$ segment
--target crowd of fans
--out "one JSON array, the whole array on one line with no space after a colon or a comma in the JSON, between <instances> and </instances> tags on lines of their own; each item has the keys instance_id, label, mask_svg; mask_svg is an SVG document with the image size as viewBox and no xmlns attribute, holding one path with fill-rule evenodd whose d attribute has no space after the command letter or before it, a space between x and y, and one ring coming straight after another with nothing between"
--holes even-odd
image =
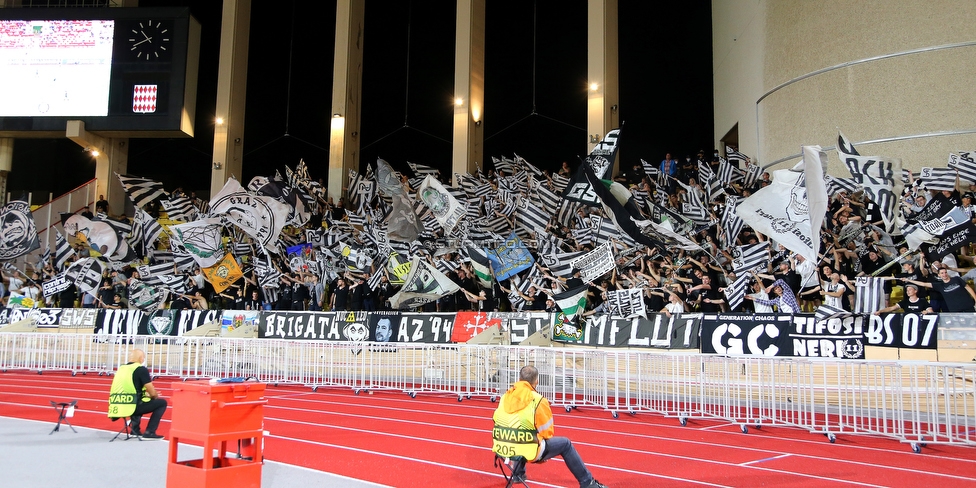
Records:
<instances>
[{"instance_id":1,"label":"crowd of fans","mask_svg":"<svg viewBox=\"0 0 976 488\"><path fill-rule=\"evenodd\" d=\"M772 242L763 268L752 270L746 299L732 309L723 291L735 280L733 246L724 246L720 222L727 194L745 198L771 182L766 172L749 187L734 182L709 201L699 179L700 167L718 171L718 153L708 159L703 152L679 162L668 155L655 167L668 178L644 174L646 165L632 164L613 178L630 189L637 198L652 199L679 214L686 194L694 192L707 201L708 221L686 235L701 246L699 250L642 247L635 251L613 237L617 252L617 268L590 282L585 316L608 313L605 300L610 290L643 288L646 311L672 314L695 311L712 312L811 312L822 303L853 312L855 295L854 279L859 276L880 276L886 278L884 312L908 311L926 313L974 311L973 281L976 271L970 244L931 263L922 252L911 252L903 240L886 232L878 208L861 192L838 191L831 196L821 235L820 260L814 263ZM216 293L199 268L184 271L188 291L171 294L163 307L175 309L294 310L389 310L389 299L399 287L384 258L362 269L348 265L339 257L322 255L319 269L291 269L285 259L273 263L281 273L274 284L259 277L251 255L238 257L245 275L222 293ZM531 248L537 259L533 267L517 279L493 280L490 287L481 286L463 248L442 251L422 247L410 249L443 271L461 289L420 307L418 311L559 311L553 296L582 283L577 270L558 276L540 260L542 248ZM55 296L42 297L40 284L57 274L51 261L35 265L27 274L9 268L1 272L5 298L13 292L49 306L96 308L126 308L129 285L140 277L134 266L107 271L96 294L82 293L73 286ZM337 204L320 197L320 207L304 229L286 229L292 243L302 244L308 229L336 226L352 231L345 237L369 253L372 247L358 226L347 225L355 216L376 217L382 212L375 203L365 202L356 209L341 198ZM581 238L577 228L589 214L602 214L602 208L582 206L570 226L558 223L555 215L548 221L547 234L559 243L558 253L587 252L595 247L592 239ZM910 181L905 187L900 211L907 220L918 213L936 193ZM943 197L966 212L976 223L975 186L958 181L956 190L943 192ZM576 171L565 162L554 175L546 171L544 185L554 192L562 192L553 179L569 179ZM734 245L756 244L768 239L747 226L735 237ZM484 177L496 191L500 177L512 177L489 170ZM496 206L493 210L515 228L519 222ZM76 259L90 255L83 244L75 243Z\"/></svg>"}]
</instances>

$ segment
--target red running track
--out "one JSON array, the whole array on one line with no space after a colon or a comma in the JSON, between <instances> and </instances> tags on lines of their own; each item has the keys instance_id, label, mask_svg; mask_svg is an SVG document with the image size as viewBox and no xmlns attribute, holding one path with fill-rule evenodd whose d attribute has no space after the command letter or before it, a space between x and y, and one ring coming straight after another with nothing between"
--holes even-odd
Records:
<instances>
[{"instance_id":1,"label":"red running track","mask_svg":"<svg viewBox=\"0 0 976 488\"><path fill-rule=\"evenodd\" d=\"M743 435L738 426L719 421L693 419L682 427L675 419L653 414L622 415L616 420L603 410L583 408L568 413L556 408L556 434L570 437L596 478L612 487L677 486L907 486L976 486L976 447L929 445L916 455L905 443L869 436L839 435L833 445L825 437L790 428L766 426ZM265 458L396 487L503 487L503 481L493 465L490 444L491 416L496 404L480 398L458 402L456 396L419 394L415 399L395 391L356 394L346 389L311 389L294 386L267 387L264 425L267 432ZM110 377L9 372L0 374L0 416L50 421L57 420L49 401L79 400L72 424L114 431L120 427L105 417ZM558 459L528 468L530 485L542 487L576 487L575 479ZM171 379L159 378L154 382L165 398L171 396ZM159 430L164 436L169 430L169 409Z\"/></svg>"}]
</instances>

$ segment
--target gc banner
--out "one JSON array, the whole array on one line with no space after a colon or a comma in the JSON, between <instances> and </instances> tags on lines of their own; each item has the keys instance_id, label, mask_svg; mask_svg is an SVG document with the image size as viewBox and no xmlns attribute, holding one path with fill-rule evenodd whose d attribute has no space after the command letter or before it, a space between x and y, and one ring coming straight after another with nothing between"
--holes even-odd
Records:
<instances>
[{"instance_id":1,"label":"gc banner","mask_svg":"<svg viewBox=\"0 0 976 488\"><path fill-rule=\"evenodd\" d=\"M701 352L726 355L793 356L792 344L789 337L791 325L791 315L775 315L703 314L701 327L702 333Z\"/></svg>"},{"instance_id":2,"label":"gc banner","mask_svg":"<svg viewBox=\"0 0 976 488\"><path fill-rule=\"evenodd\" d=\"M682 349L697 349L699 345L699 333L702 322L702 314L693 313L669 316L665 314L650 314L646 319L642 317L627 319L607 315L591 316L585 323L583 332L579 341L563 340L558 341L598 347L632 347ZM554 335L554 339L558 340L559 335Z\"/></svg>"}]
</instances>

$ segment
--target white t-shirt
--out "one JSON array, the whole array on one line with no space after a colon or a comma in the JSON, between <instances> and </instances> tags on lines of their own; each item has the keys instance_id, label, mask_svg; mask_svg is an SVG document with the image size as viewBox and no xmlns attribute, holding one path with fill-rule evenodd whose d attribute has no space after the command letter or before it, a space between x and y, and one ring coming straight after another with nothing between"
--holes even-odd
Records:
<instances>
[{"instance_id":1,"label":"white t-shirt","mask_svg":"<svg viewBox=\"0 0 976 488\"><path fill-rule=\"evenodd\" d=\"M673 314L683 313L685 312L684 305L680 302L669 302L665 307L667 311Z\"/></svg>"},{"instance_id":2,"label":"white t-shirt","mask_svg":"<svg viewBox=\"0 0 976 488\"><path fill-rule=\"evenodd\" d=\"M755 313L774 313L773 307L769 305L758 303L760 302L753 302L753 305ZM765 290L761 290L758 292L747 295L754 298L758 298L764 300L769 300L769 297Z\"/></svg>"},{"instance_id":3,"label":"white t-shirt","mask_svg":"<svg viewBox=\"0 0 976 488\"><path fill-rule=\"evenodd\" d=\"M825 295L824 304L835 308L846 309L843 305L843 295L833 297L829 295ZM837 291L846 292L846 286L841 283L834 284L827 281L824 285L826 291L833 292Z\"/></svg>"},{"instance_id":4,"label":"white t-shirt","mask_svg":"<svg viewBox=\"0 0 976 488\"><path fill-rule=\"evenodd\" d=\"M797 263L795 270L801 277L801 289L817 286L818 278L816 274L816 266L810 261L805 259L801 262Z\"/></svg>"}]
</instances>

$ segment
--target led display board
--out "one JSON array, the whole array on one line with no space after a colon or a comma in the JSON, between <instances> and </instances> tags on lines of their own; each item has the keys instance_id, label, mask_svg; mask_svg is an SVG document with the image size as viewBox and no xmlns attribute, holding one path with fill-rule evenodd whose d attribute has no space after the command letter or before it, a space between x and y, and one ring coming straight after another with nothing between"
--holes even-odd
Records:
<instances>
[{"instance_id":1,"label":"led display board","mask_svg":"<svg viewBox=\"0 0 976 488\"><path fill-rule=\"evenodd\" d=\"M16 9L0 9L0 100L0 137L63 137L67 120L83 120L87 130L109 137L188 137L193 135L199 50L200 26L186 8Z\"/></svg>"}]
</instances>

